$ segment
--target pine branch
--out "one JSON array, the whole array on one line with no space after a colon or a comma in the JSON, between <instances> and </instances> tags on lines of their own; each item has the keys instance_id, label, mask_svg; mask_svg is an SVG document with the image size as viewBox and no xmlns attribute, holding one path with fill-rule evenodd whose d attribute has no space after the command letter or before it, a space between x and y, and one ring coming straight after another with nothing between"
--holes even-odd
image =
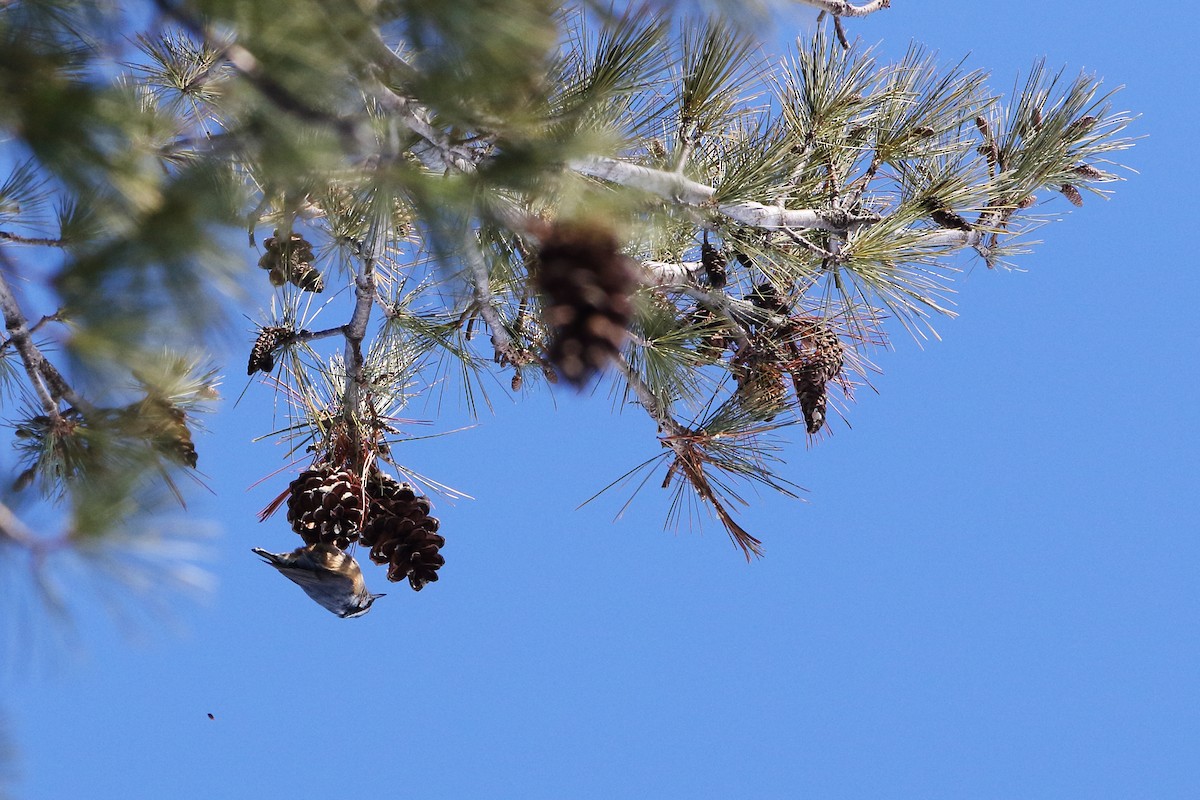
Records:
<instances>
[{"instance_id":1,"label":"pine branch","mask_svg":"<svg viewBox=\"0 0 1200 800\"><path fill-rule=\"evenodd\" d=\"M761 541L742 528L731 515L716 488L705 472L704 465L714 461L704 450L704 443L710 438L705 432L692 430L680 424L659 402L652 391L623 357L619 354L614 360L618 370L639 399L639 403L658 424L660 432L660 442L674 453L675 457L663 483L665 489L675 475L681 475L701 499L711 507L735 544L742 550L747 560L762 556Z\"/></svg>"},{"instance_id":2,"label":"pine branch","mask_svg":"<svg viewBox=\"0 0 1200 800\"><path fill-rule=\"evenodd\" d=\"M473 150L450 144L448 137L429 122L429 111L413 100L398 94L376 78L367 80L368 87L374 91L373 97L383 109L391 114L421 140L411 150L425 167L434 172L443 174L451 172L472 173L484 153L481 149Z\"/></svg>"},{"instance_id":3,"label":"pine branch","mask_svg":"<svg viewBox=\"0 0 1200 800\"><path fill-rule=\"evenodd\" d=\"M890 7L892 0L872 0L857 6L845 0L795 0L797 2L817 8L836 16L843 17L862 17Z\"/></svg>"},{"instance_id":4,"label":"pine branch","mask_svg":"<svg viewBox=\"0 0 1200 800\"><path fill-rule=\"evenodd\" d=\"M522 363L523 359L516 349L512 338L494 306L495 299L491 291L488 269L479 248L479 242L474 233L468 232L463 243L464 251L463 257L469 269L473 291L476 299L476 307L491 331L491 340L498 362L516 365Z\"/></svg>"},{"instance_id":5,"label":"pine branch","mask_svg":"<svg viewBox=\"0 0 1200 800\"><path fill-rule=\"evenodd\" d=\"M584 175L648 192L666 200L700 208L712 208L715 188L674 173L640 166L609 157L597 156L584 159L574 159L569 162L570 168ZM797 230L823 230L833 232L844 232L880 221L880 215L869 213L853 213L808 209L792 209L750 201L716 204L715 210L731 220L743 225L764 230L780 230L786 228Z\"/></svg>"},{"instance_id":6,"label":"pine branch","mask_svg":"<svg viewBox=\"0 0 1200 800\"><path fill-rule=\"evenodd\" d=\"M63 322L62 309L60 309L53 314L49 315L44 315L39 321L28 328L28 332L31 336L47 324L53 322ZM2 354L13 342L11 338L0 342L0 354Z\"/></svg>"},{"instance_id":7,"label":"pine branch","mask_svg":"<svg viewBox=\"0 0 1200 800\"><path fill-rule=\"evenodd\" d=\"M226 60L271 104L303 121L332 128L339 134L345 144L352 150L364 149L373 136L363 120L345 117L318 109L306 102L263 70L259 61L250 50L235 41L224 41L199 19L184 9L173 5L167 0L153 0L161 13L178 23Z\"/></svg>"},{"instance_id":8,"label":"pine branch","mask_svg":"<svg viewBox=\"0 0 1200 800\"><path fill-rule=\"evenodd\" d=\"M56 419L59 414L58 400L47 374L52 368L44 355L33 341L27 319L22 312L6 278L0 272L0 311L2 311L9 337L7 341L12 343L20 356L30 383L35 392L46 415ZM65 384L55 369L53 373L58 380L58 388L62 389ZM58 397L64 396L59 392Z\"/></svg>"},{"instance_id":9,"label":"pine branch","mask_svg":"<svg viewBox=\"0 0 1200 800\"><path fill-rule=\"evenodd\" d=\"M645 269L645 285L680 291L723 316L729 322L735 338L742 347L750 347L750 335L746 327L752 324L763 324L773 327L781 327L788 324L788 318L759 308L749 301L732 297L720 289L705 290L694 279L703 272L703 264L699 262L685 262L674 264L646 260L642 265Z\"/></svg>"},{"instance_id":10,"label":"pine branch","mask_svg":"<svg viewBox=\"0 0 1200 800\"><path fill-rule=\"evenodd\" d=\"M0 502L0 539L27 549L34 552L43 542L15 513L7 504Z\"/></svg>"}]
</instances>

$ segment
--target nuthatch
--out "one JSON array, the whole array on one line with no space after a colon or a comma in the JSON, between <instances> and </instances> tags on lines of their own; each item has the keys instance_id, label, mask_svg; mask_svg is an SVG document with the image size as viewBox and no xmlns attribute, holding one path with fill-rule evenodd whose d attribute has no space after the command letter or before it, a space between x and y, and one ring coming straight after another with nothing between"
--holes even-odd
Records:
<instances>
[{"instance_id":1,"label":"nuthatch","mask_svg":"<svg viewBox=\"0 0 1200 800\"><path fill-rule=\"evenodd\" d=\"M368 593L359 565L355 559L332 544L320 543L298 548L290 553L274 554L255 547L253 551L290 580L300 586L311 599L341 618L357 617L365 614L376 599L385 595Z\"/></svg>"}]
</instances>

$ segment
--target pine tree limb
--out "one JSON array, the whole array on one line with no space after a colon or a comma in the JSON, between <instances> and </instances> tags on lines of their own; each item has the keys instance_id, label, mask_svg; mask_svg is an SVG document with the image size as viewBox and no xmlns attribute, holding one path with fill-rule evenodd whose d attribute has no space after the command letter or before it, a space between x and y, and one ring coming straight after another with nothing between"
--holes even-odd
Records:
<instances>
[{"instance_id":1,"label":"pine tree limb","mask_svg":"<svg viewBox=\"0 0 1200 800\"><path fill-rule=\"evenodd\" d=\"M622 354L618 353L613 360L618 370L638 398L640 404L657 423L661 431L665 431L671 436L683 436L687 431L662 405L653 392L632 367Z\"/></svg>"},{"instance_id":2,"label":"pine tree limb","mask_svg":"<svg viewBox=\"0 0 1200 800\"><path fill-rule=\"evenodd\" d=\"M30 383L35 392L46 415L56 419L59 415L58 403L46 378L46 369L48 361L33 341L27 321L4 275L0 273L0 311L2 311L9 339L20 356Z\"/></svg>"},{"instance_id":3,"label":"pine tree limb","mask_svg":"<svg viewBox=\"0 0 1200 800\"><path fill-rule=\"evenodd\" d=\"M845 0L796 0L797 2L817 8L836 16L843 17L862 17L890 7L892 0L872 0L857 6Z\"/></svg>"},{"instance_id":4,"label":"pine tree limb","mask_svg":"<svg viewBox=\"0 0 1200 800\"><path fill-rule=\"evenodd\" d=\"M469 173L474 171L483 153L450 144L448 137L430 123L428 110L413 100L398 94L377 79L372 78L366 82L374 92L374 97L380 105L421 140L412 147L412 152L425 167L433 172L444 173L452 172Z\"/></svg>"},{"instance_id":5,"label":"pine tree limb","mask_svg":"<svg viewBox=\"0 0 1200 800\"><path fill-rule=\"evenodd\" d=\"M628 187L643 190L667 200L697 207L708 208L713 206L714 188L672 172L653 169L607 157L592 157L571 160L568 167L582 174ZM797 230L817 229L833 232L843 232L880 221L880 215L840 213L811 209L788 209L775 205L768 205L752 201L717 204L715 210L724 216L743 225L765 230L780 230L786 228Z\"/></svg>"},{"instance_id":6,"label":"pine tree limb","mask_svg":"<svg viewBox=\"0 0 1200 800\"><path fill-rule=\"evenodd\" d=\"M654 261L646 261L641 264L645 268L644 283L649 286L680 291L725 316L732 324L740 342L747 345L745 327L750 324L764 324L776 328L786 326L789 322L788 317L761 308L746 300L732 297L722 290L706 290L696 282L695 277L703 272L703 262L690 262L670 263Z\"/></svg>"}]
</instances>

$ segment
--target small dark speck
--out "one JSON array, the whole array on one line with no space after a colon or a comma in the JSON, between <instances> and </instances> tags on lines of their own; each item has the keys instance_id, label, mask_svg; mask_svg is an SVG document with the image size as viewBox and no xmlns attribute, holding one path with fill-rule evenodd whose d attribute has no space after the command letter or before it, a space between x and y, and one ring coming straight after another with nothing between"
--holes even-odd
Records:
<instances>
[{"instance_id":1,"label":"small dark speck","mask_svg":"<svg viewBox=\"0 0 1200 800\"><path fill-rule=\"evenodd\" d=\"M207 715L208 719L213 720L215 720L215 718L213 714L212 713L208 713Z\"/></svg>"}]
</instances>

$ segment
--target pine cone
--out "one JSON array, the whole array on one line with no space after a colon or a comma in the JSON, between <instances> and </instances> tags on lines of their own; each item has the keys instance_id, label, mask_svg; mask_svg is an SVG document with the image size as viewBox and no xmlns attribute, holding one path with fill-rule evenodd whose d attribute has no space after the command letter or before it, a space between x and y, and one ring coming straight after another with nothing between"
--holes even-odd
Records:
<instances>
[{"instance_id":1,"label":"pine cone","mask_svg":"<svg viewBox=\"0 0 1200 800\"><path fill-rule=\"evenodd\" d=\"M281 241L277 229L274 235L264 241L265 254L259 260L259 267L268 271L271 282L275 287L290 282L303 290L319 293L323 291L324 286L322 277L312 264L314 257L312 245L300 235L293 232L287 242Z\"/></svg>"},{"instance_id":2,"label":"pine cone","mask_svg":"<svg viewBox=\"0 0 1200 800\"><path fill-rule=\"evenodd\" d=\"M439 550L445 543L444 538L437 534L421 529L417 529L396 546L392 554L387 576L389 581L398 582L407 578L412 589L419 592L427 584L438 580L438 571L446 562Z\"/></svg>"},{"instance_id":3,"label":"pine cone","mask_svg":"<svg viewBox=\"0 0 1200 800\"><path fill-rule=\"evenodd\" d=\"M362 543L371 546L370 558L375 564L389 564L388 579L396 583L407 578L412 588L419 591L428 583L438 580L437 570L446 562L438 550L445 545L445 539L437 533L440 526L439 520L429 515L431 504L427 497L417 495L408 483L399 483L380 472L367 479L367 492L371 500L371 512L362 532Z\"/></svg>"},{"instance_id":4,"label":"pine cone","mask_svg":"<svg viewBox=\"0 0 1200 800\"><path fill-rule=\"evenodd\" d=\"M1098 121L1097 117L1093 115L1087 115L1077 119L1068 125L1064 132L1063 140L1067 142L1072 142L1081 138L1089 134Z\"/></svg>"},{"instance_id":5,"label":"pine cone","mask_svg":"<svg viewBox=\"0 0 1200 800\"><path fill-rule=\"evenodd\" d=\"M727 257L724 252L715 248L706 241L702 244L701 255L701 262L706 274L710 286L715 289L723 288L727 282Z\"/></svg>"},{"instance_id":6,"label":"pine cone","mask_svg":"<svg viewBox=\"0 0 1200 800\"><path fill-rule=\"evenodd\" d=\"M725 321L708 308L698 305L685 314L684 323L699 329L697 339L696 352L707 358L718 359L730 345L730 338L726 335L729 329Z\"/></svg>"},{"instance_id":7,"label":"pine cone","mask_svg":"<svg viewBox=\"0 0 1200 800\"><path fill-rule=\"evenodd\" d=\"M269 374L274 366L274 358L272 352L283 341L292 335L293 331L287 327L275 326L268 326L261 329L253 347L250 356L246 374L251 375L259 371Z\"/></svg>"},{"instance_id":8,"label":"pine cone","mask_svg":"<svg viewBox=\"0 0 1200 800\"><path fill-rule=\"evenodd\" d=\"M632 309L631 295L636 287L636 277L629 258L621 253L616 237L607 229L583 224L560 223L553 226L543 242L532 270L537 286L544 296L544 316L553 333L548 356L568 381L580 388L619 351L625 342Z\"/></svg>"},{"instance_id":9,"label":"pine cone","mask_svg":"<svg viewBox=\"0 0 1200 800\"><path fill-rule=\"evenodd\" d=\"M740 355L734 359L734 375L738 384L737 395L742 405L768 421L772 420L787 407L783 370L776 347L771 341L757 336L754 345L744 359Z\"/></svg>"},{"instance_id":10,"label":"pine cone","mask_svg":"<svg viewBox=\"0 0 1200 800\"><path fill-rule=\"evenodd\" d=\"M343 550L359 539L363 518L363 505L358 478L348 470L337 470L327 465L302 472L290 485L287 518L294 531L301 535L306 544L329 543Z\"/></svg>"},{"instance_id":11,"label":"pine cone","mask_svg":"<svg viewBox=\"0 0 1200 800\"><path fill-rule=\"evenodd\" d=\"M771 282L764 282L755 287L747 298L753 305L766 311L778 314L786 314L789 310L788 304Z\"/></svg>"},{"instance_id":12,"label":"pine cone","mask_svg":"<svg viewBox=\"0 0 1200 800\"><path fill-rule=\"evenodd\" d=\"M929 212L932 220L941 227L949 229L971 230L972 226L960 215L954 211L948 208L943 208L933 207Z\"/></svg>"},{"instance_id":13,"label":"pine cone","mask_svg":"<svg viewBox=\"0 0 1200 800\"><path fill-rule=\"evenodd\" d=\"M805 418L808 434L814 434L820 431L826 420L827 396L827 382L840 376L844 361L844 346L836 334L820 321L813 319L803 336L805 357L802 365L791 372L798 401Z\"/></svg>"}]
</instances>

